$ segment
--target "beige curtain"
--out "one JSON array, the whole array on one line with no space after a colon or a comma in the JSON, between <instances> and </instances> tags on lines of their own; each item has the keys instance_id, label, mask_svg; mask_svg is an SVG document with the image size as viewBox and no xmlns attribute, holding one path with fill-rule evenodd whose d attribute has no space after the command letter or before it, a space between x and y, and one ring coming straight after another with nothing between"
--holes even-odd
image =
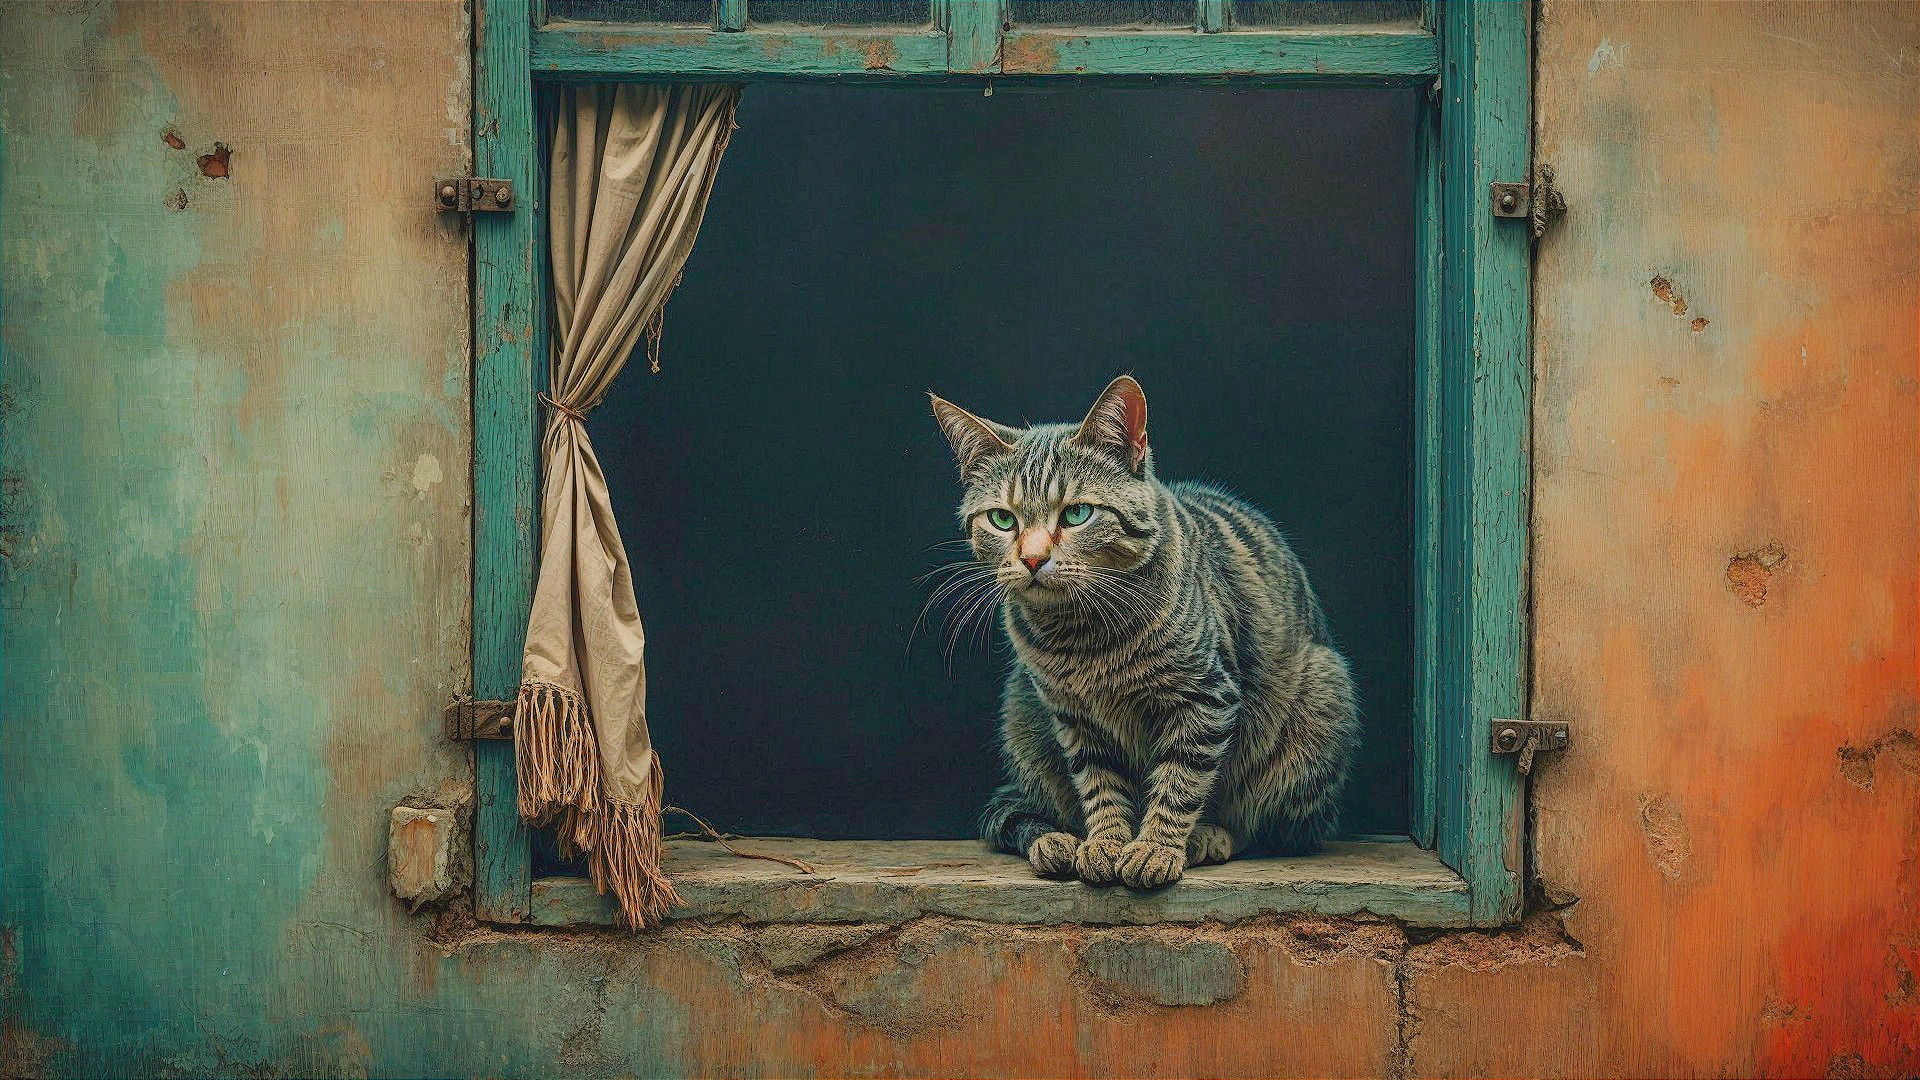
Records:
<instances>
[{"instance_id":1,"label":"beige curtain","mask_svg":"<svg viewBox=\"0 0 1920 1080\"><path fill-rule=\"evenodd\" d=\"M549 222L555 320L546 429L539 574L529 622L514 725L521 816L534 823L557 825L563 851L586 853L597 889L614 891L625 923L637 928L657 922L677 898L660 869L662 773L650 744L645 711L644 637L625 551L583 419L602 399L644 336L657 348L660 315L692 248L733 121L740 88L722 85L567 86L561 93L551 153Z\"/></svg>"}]
</instances>

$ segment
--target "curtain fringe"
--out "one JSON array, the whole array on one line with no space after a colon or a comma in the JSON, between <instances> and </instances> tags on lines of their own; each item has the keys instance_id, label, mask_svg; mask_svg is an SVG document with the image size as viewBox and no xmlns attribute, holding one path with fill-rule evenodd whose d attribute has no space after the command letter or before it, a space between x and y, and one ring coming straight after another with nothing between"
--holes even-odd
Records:
<instances>
[{"instance_id":1,"label":"curtain fringe","mask_svg":"<svg viewBox=\"0 0 1920 1080\"><path fill-rule=\"evenodd\" d=\"M661 869L662 840L661 805L663 779L658 757L654 754L646 802L642 806L609 799L600 820L600 836L589 861L595 888L604 895L610 887L616 898L623 923L634 931L658 924L680 899Z\"/></svg>"},{"instance_id":2,"label":"curtain fringe","mask_svg":"<svg viewBox=\"0 0 1920 1080\"><path fill-rule=\"evenodd\" d=\"M622 923L635 930L658 924L678 897L660 868L662 848L661 811L663 777L657 755L653 755L646 801L637 804L608 798L603 791L598 749L583 697L569 688L541 681L524 682L516 700L514 727L519 814L534 825L554 825L563 857L586 853L595 888L604 895L610 887L618 901Z\"/></svg>"},{"instance_id":3,"label":"curtain fringe","mask_svg":"<svg viewBox=\"0 0 1920 1080\"><path fill-rule=\"evenodd\" d=\"M530 823L547 824L568 815L580 818L582 825L601 811L601 783L599 751L583 698L570 688L539 681L527 681L521 687L516 702L513 731L516 754L519 814ZM562 829L562 847L587 848L586 834L575 828Z\"/></svg>"}]
</instances>

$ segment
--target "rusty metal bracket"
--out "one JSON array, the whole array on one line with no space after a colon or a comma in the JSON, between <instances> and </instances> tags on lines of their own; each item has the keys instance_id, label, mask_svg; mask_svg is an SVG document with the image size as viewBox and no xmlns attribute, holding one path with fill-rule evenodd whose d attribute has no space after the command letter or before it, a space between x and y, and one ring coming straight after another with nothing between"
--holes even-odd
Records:
<instances>
[{"instance_id":1,"label":"rusty metal bracket","mask_svg":"<svg viewBox=\"0 0 1920 1080\"><path fill-rule=\"evenodd\" d=\"M1525 776L1530 773L1536 753L1544 751L1562 751L1570 745L1570 723L1565 721L1542 721L1495 718L1490 723L1490 751L1497 755L1518 754L1516 766L1520 775Z\"/></svg>"},{"instance_id":2,"label":"rusty metal bracket","mask_svg":"<svg viewBox=\"0 0 1920 1080\"><path fill-rule=\"evenodd\" d=\"M1564 194L1554 187L1554 172L1551 165L1543 164L1536 168L1534 183L1507 183L1497 182L1490 184L1491 213L1497 218L1528 219L1533 239L1543 236L1550 222L1566 213L1567 203Z\"/></svg>"},{"instance_id":3,"label":"rusty metal bracket","mask_svg":"<svg viewBox=\"0 0 1920 1080\"><path fill-rule=\"evenodd\" d=\"M466 177L436 178L433 193L434 208L439 211L467 213L482 212L500 212L511 213L515 207L515 193L512 181L503 179Z\"/></svg>"},{"instance_id":4,"label":"rusty metal bracket","mask_svg":"<svg viewBox=\"0 0 1920 1080\"><path fill-rule=\"evenodd\" d=\"M462 695L450 702L444 711L448 738L455 741L468 741L478 739L511 740L515 701L476 700Z\"/></svg>"},{"instance_id":5,"label":"rusty metal bracket","mask_svg":"<svg viewBox=\"0 0 1920 1080\"><path fill-rule=\"evenodd\" d=\"M1490 197L1493 216L1501 218L1526 218L1530 216L1531 188L1528 183L1509 183L1495 182L1490 185Z\"/></svg>"}]
</instances>

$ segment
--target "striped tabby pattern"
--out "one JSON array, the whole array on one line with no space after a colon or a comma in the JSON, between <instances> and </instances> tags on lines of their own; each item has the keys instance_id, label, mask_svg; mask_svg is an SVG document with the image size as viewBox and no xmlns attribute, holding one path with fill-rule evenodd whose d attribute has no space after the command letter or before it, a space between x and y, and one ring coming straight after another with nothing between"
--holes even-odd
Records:
<instances>
[{"instance_id":1,"label":"striped tabby pattern","mask_svg":"<svg viewBox=\"0 0 1920 1080\"><path fill-rule=\"evenodd\" d=\"M996 608L1016 656L1004 687L1000 733L1008 780L988 800L981 822L983 840L995 850L1026 856L1040 875L1151 889L1176 881L1186 869L1247 853L1297 854L1310 851L1337 831L1337 805L1359 732L1353 683L1303 569L1276 527L1248 504L1206 484L1159 482L1147 442L1145 393L1125 375L1106 388L1082 424L1012 428L989 422L934 396L932 409L960 463L965 489L959 513L974 558L958 563L934 599L959 596L962 618Z\"/></svg>"}]
</instances>

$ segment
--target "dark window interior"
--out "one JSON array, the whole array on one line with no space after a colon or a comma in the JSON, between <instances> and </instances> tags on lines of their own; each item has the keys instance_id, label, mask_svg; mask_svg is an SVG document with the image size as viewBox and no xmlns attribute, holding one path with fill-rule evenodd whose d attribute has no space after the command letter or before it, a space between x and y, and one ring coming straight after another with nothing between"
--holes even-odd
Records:
<instances>
[{"instance_id":1,"label":"dark window interior","mask_svg":"<svg viewBox=\"0 0 1920 1080\"><path fill-rule=\"evenodd\" d=\"M634 567L648 637L650 724L667 769L667 797L735 833L877 838L965 837L999 770L994 744L998 687L1009 656L996 633L945 653L939 615L912 634L942 542L957 537L954 469L925 405L928 388L998 421L1077 419L1111 376L1132 371L1146 386L1161 476L1211 478L1252 499L1285 528L1308 566L1361 686L1366 733L1344 814L1350 833L1407 832L1411 671L1411 411L1414 93L1401 91L1168 89L921 90L752 85L683 284L667 307L659 375L639 356L590 423Z\"/></svg>"}]
</instances>

